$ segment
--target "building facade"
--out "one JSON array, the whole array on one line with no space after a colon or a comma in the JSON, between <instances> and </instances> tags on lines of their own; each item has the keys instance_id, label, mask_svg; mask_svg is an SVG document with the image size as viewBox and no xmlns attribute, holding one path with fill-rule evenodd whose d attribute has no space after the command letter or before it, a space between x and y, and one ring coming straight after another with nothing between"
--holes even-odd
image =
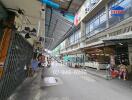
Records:
<instances>
[{"instance_id":1,"label":"building facade","mask_svg":"<svg viewBox=\"0 0 132 100\"><path fill-rule=\"evenodd\" d=\"M64 45L62 49L61 47L60 54L64 57L69 57L69 62L71 62L71 66L75 67L76 66L84 66L93 67L99 69L105 69L108 64L113 63L118 66L118 65L122 63L128 66L128 69L130 73L132 70L132 66L131 68L132 62L132 44L131 46L132 40L132 22L131 24L132 18L132 1L130 0L86 0L82 6L77 13L78 23L78 24L71 34L68 38L64 40L66 42L63 42L65 46ZM112 13L112 7L116 6L124 8L124 14L121 16L113 16Z\"/></svg>"}]
</instances>

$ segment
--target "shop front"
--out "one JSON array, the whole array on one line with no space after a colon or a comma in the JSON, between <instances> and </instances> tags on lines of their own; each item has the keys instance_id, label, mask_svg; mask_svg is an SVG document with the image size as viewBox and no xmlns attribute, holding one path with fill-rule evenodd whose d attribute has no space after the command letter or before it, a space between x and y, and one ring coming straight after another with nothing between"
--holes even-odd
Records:
<instances>
[{"instance_id":1,"label":"shop front","mask_svg":"<svg viewBox=\"0 0 132 100\"><path fill-rule=\"evenodd\" d=\"M64 62L68 65L66 66L77 68L82 67L84 63L84 55L82 54L68 54L70 55L65 55L63 58Z\"/></svg>"},{"instance_id":2,"label":"shop front","mask_svg":"<svg viewBox=\"0 0 132 100\"><path fill-rule=\"evenodd\" d=\"M103 47L89 48L85 48L86 57L85 58L85 66L87 67L96 68L97 70L102 69L106 69L106 68L110 62L110 57L115 54L114 47L115 46L101 46Z\"/></svg>"},{"instance_id":3,"label":"shop front","mask_svg":"<svg viewBox=\"0 0 132 100\"><path fill-rule=\"evenodd\" d=\"M107 45L108 43L108 42L103 45L105 46L97 47L90 47L84 48L86 54L85 59L85 66L88 67L94 68L98 70L102 69L106 69L109 64L114 66L116 70L117 68L118 72L120 68L119 66L122 64L126 66L128 71L128 73L132 72L132 62L131 64L132 60L131 62L132 58L132 45L130 45L130 44L126 42L122 43L115 43L115 41L113 45L113 42L111 45Z\"/></svg>"},{"instance_id":4,"label":"shop front","mask_svg":"<svg viewBox=\"0 0 132 100\"><path fill-rule=\"evenodd\" d=\"M63 55L63 60L66 65L70 67L78 68L83 67L84 63L84 59L85 53L84 54L80 48L79 48L77 49L76 49L68 51L64 54Z\"/></svg>"},{"instance_id":5,"label":"shop front","mask_svg":"<svg viewBox=\"0 0 132 100\"><path fill-rule=\"evenodd\" d=\"M132 37L131 39L132 35L132 34L128 34L130 35L120 36L119 37L117 36L113 38L111 38L104 40L104 41L107 46L108 42L110 45L110 43L114 45L114 46L115 54L114 52L115 66L117 67L122 64L126 66L129 74L130 73L132 72L132 47L131 42L132 44Z\"/></svg>"},{"instance_id":6,"label":"shop front","mask_svg":"<svg viewBox=\"0 0 132 100\"><path fill-rule=\"evenodd\" d=\"M120 43L116 45L115 52L115 61L116 65L123 64L127 66L129 65L129 58L128 45L127 43Z\"/></svg>"}]
</instances>

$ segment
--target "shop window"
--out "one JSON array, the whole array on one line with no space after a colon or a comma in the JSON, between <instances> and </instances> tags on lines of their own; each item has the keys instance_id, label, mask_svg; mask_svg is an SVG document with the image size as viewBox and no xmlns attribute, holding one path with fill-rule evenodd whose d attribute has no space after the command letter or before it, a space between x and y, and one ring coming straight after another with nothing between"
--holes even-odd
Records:
<instances>
[{"instance_id":1,"label":"shop window","mask_svg":"<svg viewBox=\"0 0 132 100\"><path fill-rule=\"evenodd\" d=\"M94 27L100 26L99 25L99 18L98 18L96 19L95 19L94 23Z\"/></svg>"},{"instance_id":2,"label":"shop window","mask_svg":"<svg viewBox=\"0 0 132 100\"><path fill-rule=\"evenodd\" d=\"M77 43L78 42L80 37L81 37L80 34L80 30L79 30L75 32L75 43Z\"/></svg>"},{"instance_id":3,"label":"shop window","mask_svg":"<svg viewBox=\"0 0 132 100\"><path fill-rule=\"evenodd\" d=\"M86 24L86 34L89 34L90 30L90 28L89 24L90 23Z\"/></svg>"},{"instance_id":4,"label":"shop window","mask_svg":"<svg viewBox=\"0 0 132 100\"><path fill-rule=\"evenodd\" d=\"M94 22L90 23L90 32L93 31L94 27L94 23L92 23Z\"/></svg>"},{"instance_id":5,"label":"shop window","mask_svg":"<svg viewBox=\"0 0 132 100\"><path fill-rule=\"evenodd\" d=\"M109 18L109 25L112 26L118 23L119 23L120 20L119 17L114 17L116 16Z\"/></svg>"},{"instance_id":6,"label":"shop window","mask_svg":"<svg viewBox=\"0 0 132 100\"><path fill-rule=\"evenodd\" d=\"M106 21L106 13L102 13L104 14L100 16L100 24Z\"/></svg>"},{"instance_id":7,"label":"shop window","mask_svg":"<svg viewBox=\"0 0 132 100\"><path fill-rule=\"evenodd\" d=\"M96 31L100 32L101 31L105 29L106 27L106 22L104 22L100 24L96 29Z\"/></svg>"},{"instance_id":8,"label":"shop window","mask_svg":"<svg viewBox=\"0 0 132 100\"><path fill-rule=\"evenodd\" d=\"M100 22L100 23L104 21L105 19L106 21L106 15L105 8L102 8L98 13L99 18Z\"/></svg>"},{"instance_id":9,"label":"shop window","mask_svg":"<svg viewBox=\"0 0 132 100\"><path fill-rule=\"evenodd\" d=\"M71 46L74 42L74 34L72 34L69 39L70 39L70 44Z\"/></svg>"},{"instance_id":10,"label":"shop window","mask_svg":"<svg viewBox=\"0 0 132 100\"><path fill-rule=\"evenodd\" d=\"M86 25L86 34L89 35L91 34L89 33L95 34L101 31L106 28L106 16L105 9L104 8L100 10L94 17L90 19Z\"/></svg>"}]
</instances>

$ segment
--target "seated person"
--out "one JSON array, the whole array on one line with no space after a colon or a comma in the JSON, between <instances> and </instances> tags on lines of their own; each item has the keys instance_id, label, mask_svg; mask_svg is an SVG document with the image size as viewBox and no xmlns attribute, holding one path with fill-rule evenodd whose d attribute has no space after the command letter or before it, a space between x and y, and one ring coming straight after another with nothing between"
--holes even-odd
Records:
<instances>
[{"instance_id":1,"label":"seated person","mask_svg":"<svg viewBox=\"0 0 132 100\"><path fill-rule=\"evenodd\" d=\"M125 65L121 64L118 66L120 67L119 72L119 79L123 78L125 81L127 77L127 67Z\"/></svg>"},{"instance_id":2,"label":"seated person","mask_svg":"<svg viewBox=\"0 0 132 100\"><path fill-rule=\"evenodd\" d=\"M114 65L109 65L109 70L108 68L109 72L109 73L113 79L114 78L117 77L119 72L118 73L118 69L117 71Z\"/></svg>"}]
</instances>

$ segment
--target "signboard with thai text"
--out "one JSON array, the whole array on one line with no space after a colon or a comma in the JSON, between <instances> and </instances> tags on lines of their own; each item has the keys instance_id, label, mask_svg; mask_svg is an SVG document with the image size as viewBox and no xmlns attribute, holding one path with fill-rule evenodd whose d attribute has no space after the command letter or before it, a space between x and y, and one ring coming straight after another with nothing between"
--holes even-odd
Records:
<instances>
[{"instance_id":1,"label":"signboard with thai text","mask_svg":"<svg viewBox=\"0 0 132 100\"><path fill-rule=\"evenodd\" d=\"M120 6L115 6L111 8L111 15L114 16L123 16L125 12L124 8Z\"/></svg>"}]
</instances>

